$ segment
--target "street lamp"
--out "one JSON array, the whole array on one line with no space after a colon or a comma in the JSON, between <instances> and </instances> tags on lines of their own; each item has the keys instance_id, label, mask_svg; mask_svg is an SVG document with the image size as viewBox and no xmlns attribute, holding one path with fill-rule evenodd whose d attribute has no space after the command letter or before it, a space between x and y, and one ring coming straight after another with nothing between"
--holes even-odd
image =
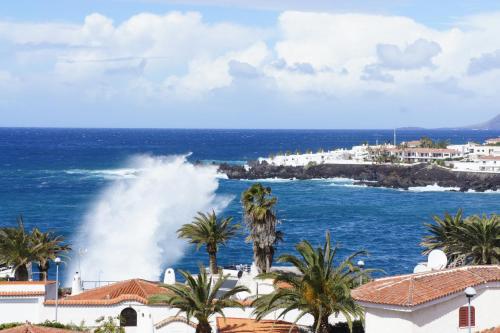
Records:
<instances>
[{"instance_id":1,"label":"street lamp","mask_svg":"<svg viewBox=\"0 0 500 333\"><path fill-rule=\"evenodd\" d=\"M475 296L477 292L476 291L473 287L467 287L464 292L468 300L468 332L471 333L471 328L472 324L471 317L471 299Z\"/></svg>"},{"instance_id":2,"label":"street lamp","mask_svg":"<svg viewBox=\"0 0 500 333\"><path fill-rule=\"evenodd\" d=\"M362 260L359 260L357 263L357 264L360 269L361 272L365 265L365 262ZM359 281L360 279L359 284L361 287L362 283L362 274L360 274Z\"/></svg>"},{"instance_id":3,"label":"street lamp","mask_svg":"<svg viewBox=\"0 0 500 333\"><path fill-rule=\"evenodd\" d=\"M54 261L56 265L56 290L55 309L55 322L57 322L58 318L58 303L59 285L59 264L61 263L61 259L58 257L57 256L54 260Z\"/></svg>"}]
</instances>

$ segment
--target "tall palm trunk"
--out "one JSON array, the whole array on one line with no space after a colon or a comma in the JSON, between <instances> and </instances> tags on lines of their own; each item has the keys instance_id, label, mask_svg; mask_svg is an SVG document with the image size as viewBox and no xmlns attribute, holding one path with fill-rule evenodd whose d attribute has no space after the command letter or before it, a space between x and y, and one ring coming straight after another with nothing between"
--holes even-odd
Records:
<instances>
[{"instance_id":1,"label":"tall palm trunk","mask_svg":"<svg viewBox=\"0 0 500 333\"><path fill-rule=\"evenodd\" d=\"M209 262L211 274L216 274L218 273L217 258L216 253L218 252L209 252Z\"/></svg>"},{"instance_id":2,"label":"tall palm trunk","mask_svg":"<svg viewBox=\"0 0 500 333\"><path fill-rule=\"evenodd\" d=\"M254 242L253 250L254 254L254 262L257 268L259 273L264 273L268 272L268 267L266 258L267 259L265 251L257 242Z\"/></svg>"},{"instance_id":3,"label":"tall palm trunk","mask_svg":"<svg viewBox=\"0 0 500 333\"><path fill-rule=\"evenodd\" d=\"M18 281L28 281L29 279L29 275L28 270L26 265L20 265L15 271L15 280Z\"/></svg>"},{"instance_id":4,"label":"tall palm trunk","mask_svg":"<svg viewBox=\"0 0 500 333\"><path fill-rule=\"evenodd\" d=\"M40 272L39 276L39 280L42 281L47 281L48 277L49 263L47 262L42 262L38 264L39 272Z\"/></svg>"},{"instance_id":5,"label":"tall palm trunk","mask_svg":"<svg viewBox=\"0 0 500 333\"><path fill-rule=\"evenodd\" d=\"M328 316L323 316L316 320L315 319L314 328L315 333L329 333L330 329L330 328L328 320Z\"/></svg>"},{"instance_id":6,"label":"tall palm trunk","mask_svg":"<svg viewBox=\"0 0 500 333\"><path fill-rule=\"evenodd\" d=\"M265 255L266 259L266 272L270 272L270 269L273 261L274 255L274 248L272 245L266 247Z\"/></svg>"},{"instance_id":7,"label":"tall palm trunk","mask_svg":"<svg viewBox=\"0 0 500 333\"><path fill-rule=\"evenodd\" d=\"M199 319L199 321L196 328L196 333L211 333L212 331L212 329L208 321L200 321Z\"/></svg>"}]
</instances>

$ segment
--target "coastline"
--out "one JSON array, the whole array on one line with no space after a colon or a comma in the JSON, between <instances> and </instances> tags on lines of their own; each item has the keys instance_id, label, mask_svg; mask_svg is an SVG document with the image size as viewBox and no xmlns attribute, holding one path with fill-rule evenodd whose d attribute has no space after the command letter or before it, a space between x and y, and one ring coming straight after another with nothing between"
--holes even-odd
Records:
<instances>
[{"instance_id":1,"label":"coastline","mask_svg":"<svg viewBox=\"0 0 500 333\"><path fill-rule=\"evenodd\" d=\"M253 180L274 178L279 179L292 179L303 180L337 178L353 179L355 185L362 185L372 187L383 187L407 190L414 187L437 186L448 188L455 188L461 192L471 192L500 191L500 174L495 174L452 171L435 165L421 164L409 166L391 165L381 165L375 164L371 165L351 164L325 164L307 167L297 166L274 166L263 163L259 164L255 163L246 168L240 165L232 165L224 163L219 165L219 172L224 174L230 179L244 179Z\"/></svg>"}]
</instances>

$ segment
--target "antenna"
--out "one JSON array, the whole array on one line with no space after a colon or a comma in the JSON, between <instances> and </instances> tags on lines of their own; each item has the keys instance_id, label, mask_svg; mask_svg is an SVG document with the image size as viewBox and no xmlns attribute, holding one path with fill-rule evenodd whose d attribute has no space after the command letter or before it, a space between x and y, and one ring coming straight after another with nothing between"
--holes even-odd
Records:
<instances>
[{"instance_id":1,"label":"antenna","mask_svg":"<svg viewBox=\"0 0 500 333\"><path fill-rule=\"evenodd\" d=\"M393 142L394 140L394 146L398 145L397 144L396 135L396 128L394 128L394 137Z\"/></svg>"},{"instance_id":2,"label":"antenna","mask_svg":"<svg viewBox=\"0 0 500 333\"><path fill-rule=\"evenodd\" d=\"M437 249L433 250L429 253L428 258L427 267L431 270L440 270L446 267L447 263L447 257L445 253L441 250Z\"/></svg>"}]
</instances>

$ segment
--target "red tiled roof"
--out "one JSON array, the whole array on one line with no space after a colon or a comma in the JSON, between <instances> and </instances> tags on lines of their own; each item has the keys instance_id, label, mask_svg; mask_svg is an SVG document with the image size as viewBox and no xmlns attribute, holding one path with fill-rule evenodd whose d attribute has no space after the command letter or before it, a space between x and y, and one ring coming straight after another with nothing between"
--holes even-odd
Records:
<instances>
[{"instance_id":1,"label":"red tiled roof","mask_svg":"<svg viewBox=\"0 0 500 333\"><path fill-rule=\"evenodd\" d=\"M77 331L55 328L39 326L29 324L25 324L23 325L7 329L0 331L3 333L72 333L77 332Z\"/></svg>"},{"instance_id":2,"label":"red tiled roof","mask_svg":"<svg viewBox=\"0 0 500 333\"><path fill-rule=\"evenodd\" d=\"M489 143L500 143L500 136L499 138L495 138L487 139L486 142Z\"/></svg>"},{"instance_id":3,"label":"red tiled roof","mask_svg":"<svg viewBox=\"0 0 500 333\"><path fill-rule=\"evenodd\" d=\"M490 328L482 331L479 333L500 333L500 326L492 328Z\"/></svg>"},{"instance_id":4,"label":"red tiled roof","mask_svg":"<svg viewBox=\"0 0 500 333\"><path fill-rule=\"evenodd\" d=\"M299 333L299 329L291 323L283 321L265 320L258 321L253 319L239 318L219 317L216 319L218 331L216 332L223 333L286 333L290 332L294 333ZM294 326L292 330L290 331L290 327Z\"/></svg>"},{"instance_id":5,"label":"red tiled roof","mask_svg":"<svg viewBox=\"0 0 500 333\"><path fill-rule=\"evenodd\" d=\"M418 305L450 295L464 290L470 286L475 286L490 282L496 282L500 281L500 265L491 265L489 266L469 266L438 271L389 277L375 280L353 290L352 294L355 300L369 303L395 305L399 306L410 307Z\"/></svg>"},{"instance_id":6,"label":"red tiled roof","mask_svg":"<svg viewBox=\"0 0 500 333\"><path fill-rule=\"evenodd\" d=\"M0 291L0 297L20 297L39 296L44 296L46 292L42 291Z\"/></svg>"},{"instance_id":7,"label":"red tiled roof","mask_svg":"<svg viewBox=\"0 0 500 333\"><path fill-rule=\"evenodd\" d=\"M140 303L147 304L148 302L148 298L156 294L168 292L165 288L160 287L158 283L139 279L133 279L115 283L105 286L85 291L78 295L70 296L63 298L58 301L59 305L109 305L116 304L127 301L136 301ZM47 300L44 304L51 305L55 304L54 300Z\"/></svg>"},{"instance_id":8,"label":"red tiled roof","mask_svg":"<svg viewBox=\"0 0 500 333\"><path fill-rule=\"evenodd\" d=\"M500 162L500 156L484 155L477 157L481 160L499 160Z\"/></svg>"},{"instance_id":9,"label":"red tiled roof","mask_svg":"<svg viewBox=\"0 0 500 333\"><path fill-rule=\"evenodd\" d=\"M458 153L458 151L454 149L440 148L387 148L384 150L395 152L407 152L426 153Z\"/></svg>"}]
</instances>

